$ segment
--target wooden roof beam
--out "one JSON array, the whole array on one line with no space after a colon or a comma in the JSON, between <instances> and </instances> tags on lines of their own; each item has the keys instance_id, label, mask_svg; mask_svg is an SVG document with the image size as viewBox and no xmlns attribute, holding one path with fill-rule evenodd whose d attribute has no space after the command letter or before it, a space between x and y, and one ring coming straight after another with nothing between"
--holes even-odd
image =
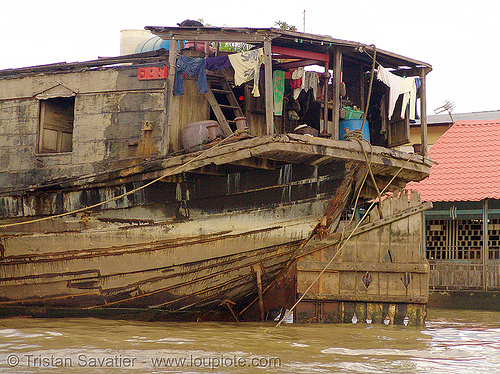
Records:
<instances>
[{"instance_id":1,"label":"wooden roof beam","mask_svg":"<svg viewBox=\"0 0 500 374\"><path fill-rule=\"evenodd\" d=\"M288 62L286 63L276 64L276 68L282 69L283 70L287 70L296 68L301 67L314 65L318 65L318 61L314 60L297 60L299 61Z\"/></svg>"},{"instance_id":2,"label":"wooden roof beam","mask_svg":"<svg viewBox=\"0 0 500 374\"><path fill-rule=\"evenodd\" d=\"M298 58L302 59L313 60L323 62L329 61L329 55L320 53L302 50L294 49L283 47L272 45L272 53L280 55L284 58Z\"/></svg>"},{"instance_id":3,"label":"wooden roof beam","mask_svg":"<svg viewBox=\"0 0 500 374\"><path fill-rule=\"evenodd\" d=\"M205 42L230 42L257 43L261 43L267 40L271 40L279 35L268 30L233 29L199 28L182 28L154 27L146 27L145 29L150 30L153 34L157 35L166 40L171 39Z\"/></svg>"}]
</instances>

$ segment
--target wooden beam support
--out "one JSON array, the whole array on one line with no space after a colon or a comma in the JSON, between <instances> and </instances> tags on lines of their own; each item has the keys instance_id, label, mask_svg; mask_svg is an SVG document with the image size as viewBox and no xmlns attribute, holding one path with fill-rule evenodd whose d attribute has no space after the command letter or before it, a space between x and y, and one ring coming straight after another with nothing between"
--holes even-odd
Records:
<instances>
[{"instance_id":1,"label":"wooden beam support","mask_svg":"<svg viewBox=\"0 0 500 374\"><path fill-rule=\"evenodd\" d=\"M333 70L333 114L332 123L331 127L328 132L332 134L332 140L339 140L339 128L340 106L340 93L341 77L341 73L342 53L339 48L336 48L334 53Z\"/></svg>"},{"instance_id":2,"label":"wooden beam support","mask_svg":"<svg viewBox=\"0 0 500 374\"><path fill-rule=\"evenodd\" d=\"M319 272L323 271L327 272L371 272L375 273L379 272L388 273L407 273L428 274L430 266L426 263L394 263L388 262L384 263L362 262L334 262L327 267L329 261L299 261L297 264L297 271L315 272Z\"/></svg>"},{"instance_id":3,"label":"wooden beam support","mask_svg":"<svg viewBox=\"0 0 500 374\"><path fill-rule=\"evenodd\" d=\"M162 33L154 33L164 39L170 39L172 36L179 40L186 40L196 42L221 42L256 43L260 43L269 38L264 34L254 34L250 35L242 33L213 33L205 32L201 33L193 32L189 32L175 31L177 32L164 34Z\"/></svg>"},{"instance_id":4,"label":"wooden beam support","mask_svg":"<svg viewBox=\"0 0 500 374\"><path fill-rule=\"evenodd\" d=\"M488 269L489 249L489 245L488 241L489 237L488 230L488 200L483 200L483 229L482 233L483 245L482 251L483 273L483 288L486 292L488 289L488 284L487 280L488 276Z\"/></svg>"},{"instance_id":5,"label":"wooden beam support","mask_svg":"<svg viewBox=\"0 0 500 374\"><path fill-rule=\"evenodd\" d=\"M295 60L297 61L278 64L275 65L275 68L282 70L286 70L307 66L313 65L317 62L314 60Z\"/></svg>"},{"instance_id":6,"label":"wooden beam support","mask_svg":"<svg viewBox=\"0 0 500 374\"><path fill-rule=\"evenodd\" d=\"M256 278L259 302L259 306L261 321L265 321L265 316L263 298L263 292L261 274L262 276L263 269L262 265L260 263L252 265L252 270Z\"/></svg>"},{"instance_id":7,"label":"wooden beam support","mask_svg":"<svg viewBox=\"0 0 500 374\"><path fill-rule=\"evenodd\" d=\"M173 93L174 89L175 69L177 57L177 44L178 44L176 39L170 39L168 75L165 93L165 107L166 109L164 117L164 122L162 132L162 138L160 146L160 154L165 155L168 153L170 140L171 139L170 134L172 127L170 123L171 118L170 117L172 111L173 105Z\"/></svg>"},{"instance_id":8,"label":"wooden beam support","mask_svg":"<svg viewBox=\"0 0 500 374\"><path fill-rule=\"evenodd\" d=\"M317 62L323 62L327 63L330 59L329 54L326 54L301 50L294 49L276 46L272 46L271 51L276 54L278 54L285 58L297 58L309 60L313 60Z\"/></svg>"},{"instance_id":9,"label":"wooden beam support","mask_svg":"<svg viewBox=\"0 0 500 374\"><path fill-rule=\"evenodd\" d=\"M420 90L420 94L421 128L421 144L422 154L424 157L428 156L427 135L427 119L426 96L426 69L422 67L420 74L421 85Z\"/></svg>"},{"instance_id":10,"label":"wooden beam support","mask_svg":"<svg viewBox=\"0 0 500 374\"><path fill-rule=\"evenodd\" d=\"M324 107L323 122L323 126L321 130L323 132L329 133L328 132L328 93L329 71L329 67L330 55L327 51L325 65L324 86Z\"/></svg>"},{"instance_id":11,"label":"wooden beam support","mask_svg":"<svg viewBox=\"0 0 500 374\"><path fill-rule=\"evenodd\" d=\"M225 305L229 310L236 322L239 323L239 320L233 310L232 307L233 306L236 304L230 300L224 300L221 304L221 305Z\"/></svg>"},{"instance_id":12,"label":"wooden beam support","mask_svg":"<svg viewBox=\"0 0 500 374\"><path fill-rule=\"evenodd\" d=\"M304 300L320 300L325 302L328 301L349 301L370 302L393 303L413 303L424 304L428 302L428 297L424 296L396 295L369 295L365 293L351 294L336 294L314 293L307 293L304 298ZM301 293L297 293L297 299L303 295Z\"/></svg>"},{"instance_id":13,"label":"wooden beam support","mask_svg":"<svg viewBox=\"0 0 500 374\"><path fill-rule=\"evenodd\" d=\"M265 95L266 129L266 134L270 135L274 133L274 112L273 107L274 103L273 94L272 69L271 42L268 39L264 43L264 53L265 75Z\"/></svg>"}]
</instances>

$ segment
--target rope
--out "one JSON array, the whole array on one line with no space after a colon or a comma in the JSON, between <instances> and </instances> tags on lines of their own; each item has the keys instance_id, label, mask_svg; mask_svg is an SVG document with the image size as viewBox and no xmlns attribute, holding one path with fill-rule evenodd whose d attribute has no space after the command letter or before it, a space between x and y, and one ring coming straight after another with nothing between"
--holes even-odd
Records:
<instances>
[{"instance_id":1,"label":"rope","mask_svg":"<svg viewBox=\"0 0 500 374\"><path fill-rule=\"evenodd\" d=\"M339 247L334 255L323 269L317 276L302 295L288 311L284 315L282 319L277 323L276 327L280 327L283 322L293 311L297 305L301 302L312 287L319 279L325 272L335 259L341 252L345 245L350 239L353 235L357 229L367 216L377 201L378 200L374 200L368 208L363 216L359 221L348 237L343 242L339 243ZM406 166L412 158L414 154L411 154L405 163L394 175L380 193L384 193L386 190L392 183L397 176ZM356 198L356 205L359 198L362 188L362 184ZM341 240L343 240L342 238L348 225L346 225L343 230L341 236ZM350 218L349 224L352 222L354 215Z\"/></svg>"},{"instance_id":2,"label":"rope","mask_svg":"<svg viewBox=\"0 0 500 374\"><path fill-rule=\"evenodd\" d=\"M160 181L168 176L176 174L180 170L196 160L202 157L215 148L219 147L229 139L240 134L249 131L245 129L243 130L237 130L233 133L211 147L185 163L144 185L122 194L101 202L85 207L71 211L59 214L32 220L0 225L0 229L34 223L62 217L86 211L123 198L148 187Z\"/></svg>"},{"instance_id":3,"label":"rope","mask_svg":"<svg viewBox=\"0 0 500 374\"><path fill-rule=\"evenodd\" d=\"M347 132L344 136L344 139L357 141L361 148L363 152L365 160L367 164L369 173L374 186L377 192L378 198L381 199L381 193L376 182L371 166L373 157L373 146L367 141L363 137L362 133L362 129L360 130L355 130ZM366 141L370 147L370 151L371 155L369 160L363 145L362 141ZM383 217L382 211L378 205L378 208L381 218Z\"/></svg>"}]
</instances>

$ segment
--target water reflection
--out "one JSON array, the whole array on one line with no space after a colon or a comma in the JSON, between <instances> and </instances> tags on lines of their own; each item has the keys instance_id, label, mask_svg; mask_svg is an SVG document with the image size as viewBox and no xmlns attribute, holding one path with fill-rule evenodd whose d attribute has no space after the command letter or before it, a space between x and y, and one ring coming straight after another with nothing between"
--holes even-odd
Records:
<instances>
[{"instance_id":1,"label":"water reflection","mask_svg":"<svg viewBox=\"0 0 500 374\"><path fill-rule=\"evenodd\" d=\"M166 371L183 372L244 373L262 373L264 369L273 373L465 373L500 372L500 313L495 312L431 310L425 328L360 323L337 325L287 325L277 328L272 324L194 323L153 323L88 319L25 319L17 318L0 320L0 373L52 373L55 368L65 373L153 373Z\"/></svg>"}]
</instances>

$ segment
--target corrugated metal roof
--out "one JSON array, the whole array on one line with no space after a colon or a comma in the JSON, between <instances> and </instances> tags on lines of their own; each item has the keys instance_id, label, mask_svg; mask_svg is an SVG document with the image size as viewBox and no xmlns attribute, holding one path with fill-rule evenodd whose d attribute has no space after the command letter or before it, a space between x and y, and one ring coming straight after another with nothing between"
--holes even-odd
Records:
<instances>
[{"instance_id":1,"label":"corrugated metal roof","mask_svg":"<svg viewBox=\"0 0 500 374\"><path fill-rule=\"evenodd\" d=\"M456 121L466 121L473 120L478 121L487 120L491 120L500 118L500 110L494 110L490 111L471 112L465 113L451 113L452 119L449 114L427 115L427 122L428 126L436 125L451 124ZM409 124L412 126L420 126L420 119L417 119L415 123Z\"/></svg>"},{"instance_id":2,"label":"corrugated metal roof","mask_svg":"<svg viewBox=\"0 0 500 374\"><path fill-rule=\"evenodd\" d=\"M409 182L407 188L415 189L421 192L422 200L435 202L442 201L480 201L486 199L500 199L500 118L495 120L471 121L457 121L433 146L429 152L430 158L438 163L432 166L430 176L421 182Z\"/></svg>"}]
</instances>

